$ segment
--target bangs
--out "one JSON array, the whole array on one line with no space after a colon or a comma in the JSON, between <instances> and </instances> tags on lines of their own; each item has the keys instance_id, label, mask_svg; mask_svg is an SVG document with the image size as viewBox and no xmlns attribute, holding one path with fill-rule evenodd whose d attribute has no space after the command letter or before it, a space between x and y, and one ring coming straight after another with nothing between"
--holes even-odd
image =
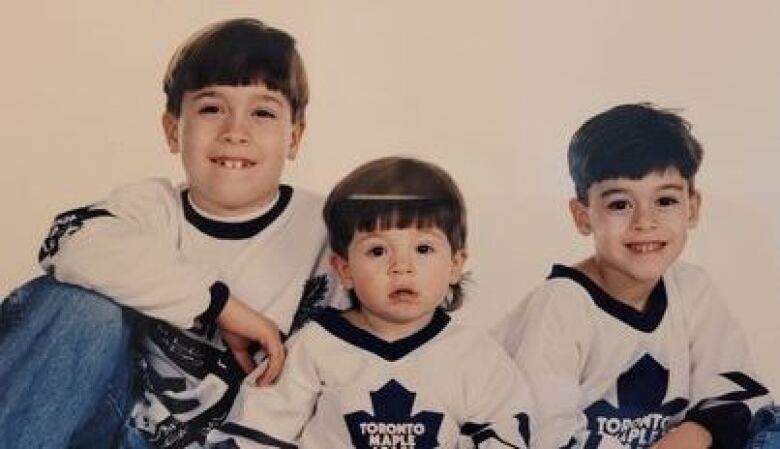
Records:
<instances>
[{"instance_id":1,"label":"bangs","mask_svg":"<svg viewBox=\"0 0 780 449\"><path fill-rule=\"evenodd\" d=\"M355 232L369 232L393 229L403 229L414 227L419 229L438 228L446 235L453 251L464 248L465 238L462 229L466 228L461 225L456 209L448 199L423 199L379 200L345 199L335 206L332 214L333 226L341 232L331 233L331 244L334 249L346 248L352 240Z\"/></svg>"},{"instance_id":2,"label":"bangs","mask_svg":"<svg viewBox=\"0 0 780 449\"><path fill-rule=\"evenodd\" d=\"M671 168L676 168L684 179L691 179L695 174L698 162L685 151L685 144L678 139L666 135L666 139L657 139L651 142L643 141L632 142L631 140L620 142L615 142L603 151L593 154L589 160L585 161L584 172L589 174L589 179L584 180L587 185L609 179L625 178L630 179L640 179L651 173L663 172Z\"/></svg>"},{"instance_id":3,"label":"bangs","mask_svg":"<svg viewBox=\"0 0 780 449\"><path fill-rule=\"evenodd\" d=\"M349 203L357 203L349 206L354 207L353 228L363 232L370 232L378 230L401 229L413 227L421 229L437 227L447 231L449 225L454 219L451 206L444 200L417 199L419 200L381 201L349 200Z\"/></svg>"},{"instance_id":4,"label":"bangs","mask_svg":"<svg viewBox=\"0 0 780 449\"><path fill-rule=\"evenodd\" d=\"M182 67L182 86L184 91L198 90L209 85L225 85L244 86L263 82L268 89L282 91L287 95L285 87L291 78L289 67L291 43L280 39L268 42L247 41L238 36L234 37L228 35L197 54L193 54L188 64Z\"/></svg>"}]
</instances>

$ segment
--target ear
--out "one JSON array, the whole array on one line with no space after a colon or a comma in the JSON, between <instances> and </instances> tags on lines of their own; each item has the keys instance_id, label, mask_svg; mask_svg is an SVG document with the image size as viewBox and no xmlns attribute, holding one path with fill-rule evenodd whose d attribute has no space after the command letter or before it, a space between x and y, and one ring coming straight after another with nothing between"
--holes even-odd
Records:
<instances>
[{"instance_id":1,"label":"ear","mask_svg":"<svg viewBox=\"0 0 780 449\"><path fill-rule=\"evenodd\" d=\"M167 144L171 153L176 154L180 152L179 143L179 134L178 127L179 119L173 114L171 112L165 111L162 116L162 125Z\"/></svg>"},{"instance_id":2,"label":"ear","mask_svg":"<svg viewBox=\"0 0 780 449\"><path fill-rule=\"evenodd\" d=\"M699 219L702 200L702 196L698 190L694 189L691 193L689 199L689 217L688 228L691 229L695 228L697 226Z\"/></svg>"},{"instance_id":3,"label":"ear","mask_svg":"<svg viewBox=\"0 0 780 449\"><path fill-rule=\"evenodd\" d=\"M569 209L576 228L580 234L587 236L591 234L592 230L588 211L588 207L576 198L572 198L569 203Z\"/></svg>"},{"instance_id":4,"label":"ear","mask_svg":"<svg viewBox=\"0 0 780 449\"><path fill-rule=\"evenodd\" d=\"M453 255L453 265L451 269L450 278L449 282L451 285L459 282L461 278L463 271L464 265L467 258L467 254L465 250L462 249L457 251Z\"/></svg>"},{"instance_id":5,"label":"ear","mask_svg":"<svg viewBox=\"0 0 780 449\"><path fill-rule=\"evenodd\" d=\"M287 159L292 161L296 158L300 148L303 135L305 129L305 125L304 121L293 125L291 138L290 145L287 152Z\"/></svg>"},{"instance_id":6,"label":"ear","mask_svg":"<svg viewBox=\"0 0 780 449\"><path fill-rule=\"evenodd\" d=\"M340 279L342 286L347 289L353 289L353 282L350 269L349 267L349 263L347 259L334 252L331 254L330 261L331 265L338 275Z\"/></svg>"}]
</instances>

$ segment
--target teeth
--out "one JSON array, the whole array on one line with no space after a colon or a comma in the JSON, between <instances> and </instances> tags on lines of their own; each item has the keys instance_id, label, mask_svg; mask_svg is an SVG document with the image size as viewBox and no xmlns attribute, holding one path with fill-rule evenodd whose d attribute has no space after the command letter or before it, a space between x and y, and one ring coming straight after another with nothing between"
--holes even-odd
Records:
<instances>
[{"instance_id":1,"label":"teeth","mask_svg":"<svg viewBox=\"0 0 780 449\"><path fill-rule=\"evenodd\" d=\"M648 243L642 243L630 244L629 247L634 251L640 253L645 253L655 251L661 248L663 244L659 242L650 242Z\"/></svg>"},{"instance_id":2,"label":"teeth","mask_svg":"<svg viewBox=\"0 0 780 449\"><path fill-rule=\"evenodd\" d=\"M219 166L230 169L241 169L246 168L252 165L251 163L245 160L237 159L218 158L214 160Z\"/></svg>"}]
</instances>

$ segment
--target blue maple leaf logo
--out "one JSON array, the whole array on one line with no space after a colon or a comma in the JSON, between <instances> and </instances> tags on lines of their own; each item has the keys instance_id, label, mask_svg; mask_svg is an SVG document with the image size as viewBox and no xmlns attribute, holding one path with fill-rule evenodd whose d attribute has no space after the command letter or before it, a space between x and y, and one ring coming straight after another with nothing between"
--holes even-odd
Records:
<instances>
[{"instance_id":1,"label":"blue maple leaf logo","mask_svg":"<svg viewBox=\"0 0 780 449\"><path fill-rule=\"evenodd\" d=\"M411 416L416 393L409 391L396 381L392 379L378 390L370 393L374 415L364 411L347 414L345 418L353 446L357 449L394 448L432 449L439 446L437 438L444 414L427 411L423 411Z\"/></svg>"},{"instance_id":2,"label":"blue maple leaf logo","mask_svg":"<svg viewBox=\"0 0 780 449\"><path fill-rule=\"evenodd\" d=\"M598 434L611 434L632 447L645 447L658 440L665 433L668 418L681 412L688 406L688 399L676 398L666 403L662 403L667 393L670 372L648 354L646 354L617 379L617 396L618 404L616 408L606 400L599 400L584 410L588 420L588 429Z\"/></svg>"}]
</instances>

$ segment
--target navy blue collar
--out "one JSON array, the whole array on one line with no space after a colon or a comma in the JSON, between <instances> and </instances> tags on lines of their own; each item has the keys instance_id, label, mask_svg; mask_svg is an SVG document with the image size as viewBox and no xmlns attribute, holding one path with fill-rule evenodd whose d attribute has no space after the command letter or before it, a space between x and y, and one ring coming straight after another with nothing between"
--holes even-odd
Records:
<instances>
[{"instance_id":1,"label":"navy blue collar","mask_svg":"<svg viewBox=\"0 0 780 449\"><path fill-rule=\"evenodd\" d=\"M547 279L568 278L581 286L588 292L596 306L615 318L636 329L647 333L652 332L657 328L664 316L668 303L667 294L663 279L660 279L651 292L647 301L647 308L643 311L639 311L614 298L586 275L577 269L555 263Z\"/></svg>"},{"instance_id":2,"label":"navy blue collar","mask_svg":"<svg viewBox=\"0 0 780 449\"><path fill-rule=\"evenodd\" d=\"M450 317L441 309L436 309L430 322L424 327L413 334L393 342L388 342L352 324L343 317L341 311L329 307L313 319L332 335L366 351L370 352L388 361L397 361L426 343L432 339L442 331L450 321Z\"/></svg>"},{"instance_id":3,"label":"navy blue collar","mask_svg":"<svg viewBox=\"0 0 780 449\"><path fill-rule=\"evenodd\" d=\"M276 220L287 207L293 194L293 188L286 185L280 185L278 198L275 204L267 212L260 216L250 220L242 222L224 222L205 217L197 212L190 203L187 192L189 190L182 190L181 195L185 219L203 233L218 239L235 240L250 238L256 235Z\"/></svg>"}]
</instances>

